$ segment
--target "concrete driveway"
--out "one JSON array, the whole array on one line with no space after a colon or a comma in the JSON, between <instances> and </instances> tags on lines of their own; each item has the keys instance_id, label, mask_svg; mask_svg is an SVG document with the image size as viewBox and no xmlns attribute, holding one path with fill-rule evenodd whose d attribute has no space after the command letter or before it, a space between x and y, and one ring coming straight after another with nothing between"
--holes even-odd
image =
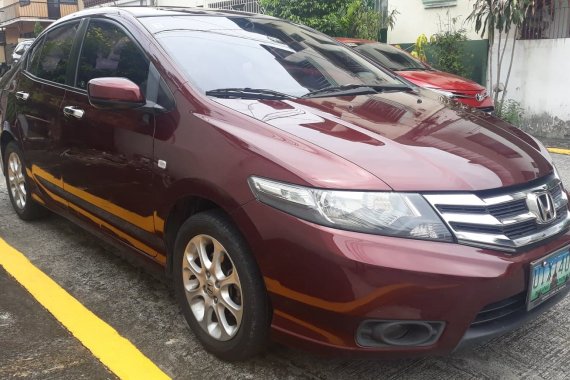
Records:
<instances>
[{"instance_id":1,"label":"concrete driveway","mask_svg":"<svg viewBox=\"0 0 570 380\"><path fill-rule=\"evenodd\" d=\"M344 360L318 357L273 344L264 356L244 363L230 364L218 360L205 352L189 330L178 309L170 289L164 283L133 267L115 255L114 249L55 214L39 222L25 223L17 218L9 203L4 182L0 185L0 237L25 255L35 265L94 313L118 331L172 378L183 379L370 379L565 379L570 378L570 297L525 327L489 342L483 346L446 357L396 361ZM13 279L0 269L0 378L74 379L81 378L112 378L116 377L102 365ZM570 156L555 155L555 160L565 182L570 185Z\"/></svg>"}]
</instances>

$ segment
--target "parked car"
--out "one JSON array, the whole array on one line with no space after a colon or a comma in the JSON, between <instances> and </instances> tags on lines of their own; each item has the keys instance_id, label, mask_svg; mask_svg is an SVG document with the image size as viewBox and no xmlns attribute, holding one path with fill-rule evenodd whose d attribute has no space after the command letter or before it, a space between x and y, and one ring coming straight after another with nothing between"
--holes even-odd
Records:
<instances>
[{"instance_id":1,"label":"parked car","mask_svg":"<svg viewBox=\"0 0 570 380\"><path fill-rule=\"evenodd\" d=\"M162 271L172 279L175 293L188 324L207 350L226 360L244 359L262 351L270 335L276 340L308 350L383 358L449 353L462 346L500 335L539 315L567 295L570 270L568 197L546 149L536 139L492 116L403 82L397 75L374 64L347 47L314 30L271 17L237 12L148 8L98 8L64 17L41 33L19 65L0 81L1 148L10 200L17 215L27 221L45 214L46 209L56 212L118 246L150 268Z\"/></svg>"},{"instance_id":2,"label":"parked car","mask_svg":"<svg viewBox=\"0 0 570 380\"><path fill-rule=\"evenodd\" d=\"M21 57L25 52L31 45L33 43L34 39L28 39L18 43L12 54L12 59L13 63L15 63L19 61Z\"/></svg>"},{"instance_id":3,"label":"parked car","mask_svg":"<svg viewBox=\"0 0 570 380\"><path fill-rule=\"evenodd\" d=\"M403 50L387 44L367 40L350 38L338 38L336 39L352 47L357 51L373 61L396 72L401 76L418 86L430 89L440 94L456 100L469 106L477 108L487 112L492 112L494 109L493 101L484 87L474 81L449 73L436 70L425 63L418 60Z\"/></svg>"}]
</instances>

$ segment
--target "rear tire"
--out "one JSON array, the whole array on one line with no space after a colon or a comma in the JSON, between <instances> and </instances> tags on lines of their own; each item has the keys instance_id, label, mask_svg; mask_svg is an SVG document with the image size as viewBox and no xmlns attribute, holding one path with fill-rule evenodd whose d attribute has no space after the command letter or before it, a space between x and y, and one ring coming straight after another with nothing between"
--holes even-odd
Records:
<instances>
[{"instance_id":1,"label":"rear tire","mask_svg":"<svg viewBox=\"0 0 570 380\"><path fill-rule=\"evenodd\" d=\"M224 360L230 361L243 360L253 357L265 349L269 337L270 311L266 290L259 269L242 236L225 214L218 210L201 212L189 218L181 227L175 243L174 260L174 286L177 299L188 324L207 351Z\"/></svg>"},{"instance_id":2,"label":"rear tire","mask_svg":"<svg viewBox=\"0 0 570 380\"><path fill-rule=\"evenodd\" d=\"M28 221L40 218L48 214L48 210L39 204L31 197L30 185L30 180L27 174L22 152L15 142L11 141L6 145L4 156L4 170L7 188L10 200L13 207L16 212L21 219Z\"/></svg>"}]
</instances>

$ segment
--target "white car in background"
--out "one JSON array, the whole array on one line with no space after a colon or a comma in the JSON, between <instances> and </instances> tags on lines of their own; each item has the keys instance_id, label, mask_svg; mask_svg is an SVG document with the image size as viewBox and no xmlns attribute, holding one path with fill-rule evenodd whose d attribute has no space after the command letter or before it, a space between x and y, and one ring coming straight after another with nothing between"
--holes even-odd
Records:
<instances>
[{"instance_id":1,"label":"white car in background","mask_svg":"<svg viewBox=\"0 0 570 380\"><path fill-rule=\"evenodd\" d=\"M18 62L27 49L29 48L34 40L35 39L30 39L21 42L17 45L12 54L12 59L14 63Z\"/></svg>"}]
</instances>

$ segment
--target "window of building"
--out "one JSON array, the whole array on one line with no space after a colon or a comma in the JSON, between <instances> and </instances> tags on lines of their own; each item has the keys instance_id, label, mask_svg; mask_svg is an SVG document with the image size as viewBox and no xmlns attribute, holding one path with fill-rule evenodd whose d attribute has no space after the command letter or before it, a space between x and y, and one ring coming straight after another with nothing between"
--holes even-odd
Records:
<instances>
[{"instance_id":1,"label":"window of building","mask_svg":"<svg viewBox=\"0 0 570 380\"><path fill-rule=\"evenodd\" d=\"M424 8L432 8L445 7L456 6L457 4L457 0L422 0L424 5Z\"/></svg>"}]
</instances>

